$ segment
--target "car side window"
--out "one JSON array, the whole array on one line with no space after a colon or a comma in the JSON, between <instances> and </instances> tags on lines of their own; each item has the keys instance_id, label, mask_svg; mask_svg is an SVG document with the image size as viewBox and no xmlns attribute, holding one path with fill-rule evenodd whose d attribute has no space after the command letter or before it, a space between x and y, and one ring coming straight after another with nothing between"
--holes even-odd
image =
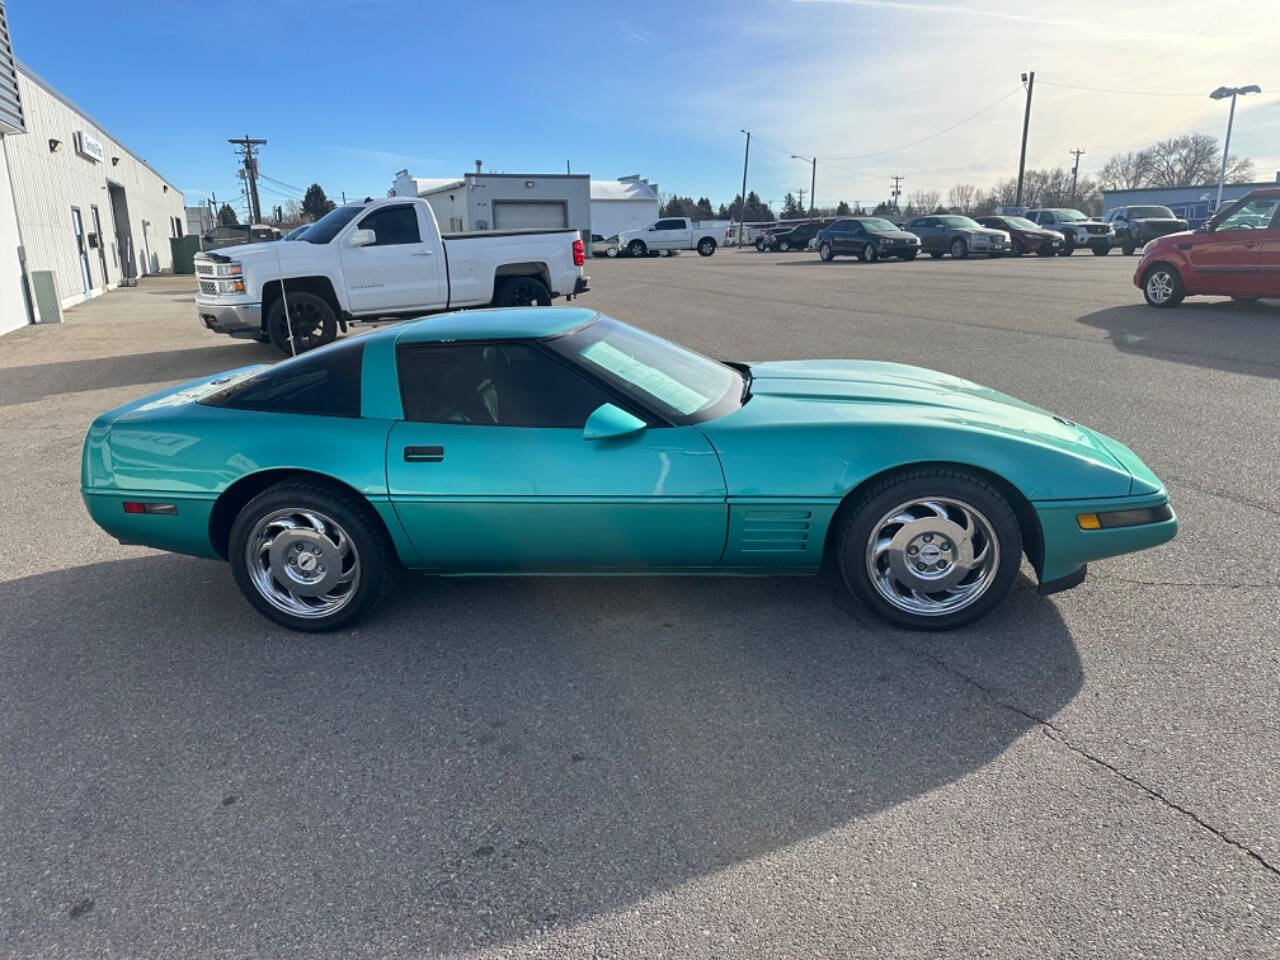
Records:
<instances>
[{"instance_id":1,"label":"car side window","mask_svg":"<svg viewBox=\"0 0 1280 960\"><path fill-rule=\"evenodd\" d=\"M1266 229L1272 222L1280 205L1280 197L1259 197L1241 204L1220 222L1215 228L1217 232Z\"/></svg>"},{"instance_id":2,"label":"car side window","mask_svg":"<svg viewBox=\"0 0 1280 960\"><path fill-rule=\"evenodd\" d=\"M361 229L370 229L375 232L376 242L370 246L383 246L421 243L421 239L416 210L410 205L397 205L379 209L360 220L357 226Z\"/></svg>"},{"instance_id":3,"label":"car side window","mask_svg":"<svg viewBox=\"0 0 1280 960\"><path fill-rule=\"evenodd\" d=\"M592 411L614 399L609 393L563 363L526 344L511 342L476 344L430 344L401 346L396 355L405 418L411 421L525 427L583 428Z\"/></svg>"},{"instance_id":4,"label":"car side window","mask_svg":"<svg viewBox=\"0 0 1280 960\"><path fill-rule=\"evenodd\" d=\"M205 405L255 411L342 417L360 417L364 338L339 340L333 345L288 359L234 383L200 400Z\"/></svg>"}]
</instances>

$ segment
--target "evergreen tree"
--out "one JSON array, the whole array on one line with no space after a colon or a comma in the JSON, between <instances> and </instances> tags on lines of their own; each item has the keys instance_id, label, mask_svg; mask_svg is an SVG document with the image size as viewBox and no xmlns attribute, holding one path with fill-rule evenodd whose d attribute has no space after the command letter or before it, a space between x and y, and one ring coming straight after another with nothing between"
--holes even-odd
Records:
<instances>
[{"instance_id":1,"label":"evergreen tree","mask_svg":"<svg viewBox=\"0 0 1280 960\"><path fill-rule=\"evenodd\" d=\"M223 226L238 225L238 219L235 211L228 203L224 203L218 212L217 217L218 224Z\"/></svg>"},{"instance_id":2,"label":"evergreen tree","mask_svg":"<svg viewBox=\"0 0 1280 960\"><path fill-rule=\"evenodd\" d=\"M336 207L335 203L327 197L322 187L317 183L313 183L306 190L302 204L302 212L313 220L318 220Z\"/></svg>"}]
</instances>

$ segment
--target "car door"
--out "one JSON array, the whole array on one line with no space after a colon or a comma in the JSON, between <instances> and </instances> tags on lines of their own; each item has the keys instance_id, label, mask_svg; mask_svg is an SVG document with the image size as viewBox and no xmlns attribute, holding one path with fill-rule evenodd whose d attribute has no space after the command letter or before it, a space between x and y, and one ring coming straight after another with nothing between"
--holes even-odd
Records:
<instances>
[{"instance_id":1,"label":"car door","mask_svg":"<svg viewBox=\"0 0 1280 960\"><path fill-rule=\"evenodd\" d=\"M1278 209L1263 236L1259 265L1258 288L1260 295L1268 297L1280 297L1280 209Z\"/></svg>"},{"instance_id":2,"label":"car door","mask_svg":"<svg viewBox=\"0 0 1280 960\"><path fill-rule=\"evenodd\" d=\"M1212 229L1198 231L1186 241L1190 275L1183 280L1189 292L1216 293L1254 293L1258 284L1264 239L1270 232L1268 228L1280 203L1280 197L1257 197L1238 204L1220 220L1212 223Z\"/></svg>"},{"instance_id":3,"label":"car door","mask_svg":"<svg viewBox=\"0 0 1280 960\"><path fill-rule=\"evenodd\" d=\"M447 287L441 272L445 269L443 251L437 248L438 241L433 230L428 229L418 204L406 203L380 207L348 225L338 239L342 269L351 312L355 314L369 314L381 311L394 312L442 307L447 303ZM360 244L361 231L371 231L375 234L372 242Z\"/></svg>"},{"instance_id":4,"label":"car door","mask_svg":"<svg viewBox=\"0 0 1280 960\"><path fill-rule=\"evenodd\" d=\"M692 426L665 426L656 421L638 433L615 439L585 440L583 427L590 413L605 403L626 404L624 400L532 343L502 342L409 344L399 347L398 366L405 418L392 426L387 449L387 479L394 508L425 567L446 572L527 572L693 568L715 565L723 552L728 516L723 475L711 443Z\"/></svg>"},{"instance_id":5,"label":"car door","mask_svg":"<svg viewBox=\"0 0 1280 960\"><path fill-rule=\"evenodd\" d=\"M940 251L944 249L942 231L934 218L919 218L905 228L920 237L922 249L928 252Z\"/></svg>"},{"instance_id":6,"label":"car door","mask_svg":"<svg viewBox=\"0 0 1280 960\"><path fill-rule=\"evenodd\" d=\"M833 240L833 247L837 252L846 254L856 252L864 240L864 233L862 225L856 221L848 221L838 225L832 234Z\"/></svg>"}]
</instances>

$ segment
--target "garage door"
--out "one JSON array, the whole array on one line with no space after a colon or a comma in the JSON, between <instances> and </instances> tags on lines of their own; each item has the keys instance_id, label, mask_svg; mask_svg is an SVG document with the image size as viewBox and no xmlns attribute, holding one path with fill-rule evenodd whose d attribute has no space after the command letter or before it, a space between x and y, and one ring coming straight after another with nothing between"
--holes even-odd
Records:
<instances>
[{"instance_id":1,"label":"garage door","mask_svg":"<svg viewBox=\"0 0 1280 960\"><path fill-rule=\"evenodd\" d=\"M495 201L493 205L495 225L495 229L515 229L538 228L556 229L567 227L567 207L565 201L551 202L529 202Z\"/></svg>"}]
</instances>

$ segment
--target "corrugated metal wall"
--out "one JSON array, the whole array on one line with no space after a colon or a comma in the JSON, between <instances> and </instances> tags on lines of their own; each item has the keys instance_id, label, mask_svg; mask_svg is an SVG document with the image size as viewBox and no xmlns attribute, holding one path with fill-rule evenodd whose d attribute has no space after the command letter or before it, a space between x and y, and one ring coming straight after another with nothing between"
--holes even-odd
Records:
<instances>
[{"instance_id":1,"label":"corrugated metal wall","mask_svg":"<svg viewBox=\"0 0 1280 960\"><path fill-rule=\"evenodd\" d=\"M118 247L108 180L124 188L136 273L143 275L171 269L170 237L174 234L173 221L184 222L183 194L22 65L18 67L19 85L28 133L3 137L16 208L29 271L55 270L64 308L87 299L72 216L72 206L80 210L85 235L95 230L92 209L97 208L106 263L105 279L99 250L87 248L91 297L119 284L123 270L123 252ZM105 154L99 162L77 153L77 134L87 134L101 142ZM54 153L49 140L58 140L62 147Z\"/></svg>"},{"instance_id":2,"label":"corrugated metal wall","mask_svg":"<svg viewBox=\"0 0 1280 960\"><path fill-rule=\"evenodd\" d=\"M1217 194L1217 185L1206 186L1159 188L1142 188L1130 190L1102 191L1103 216L1116 207L1138 205L1157 205L1169 207L1175 215L1188 221L1192 229L1196 228L1212 214ZM1238 199L1252 190L1277 184L1275 183L1224 184L1222 197L1224 203Z\"/></svg>"},{"instance_id":3,"label":"corrugated metal wall","mask_svg":"<svg viewBox=\"0 0 1280 960\"><path fill-rule=\"evenodd\" d=\"M0 0L0 133L21 133L25 128L23 109L19 92L16 65L13 57L12 48L5 9L4 0Z\"/></svg>"}]
</instances>

